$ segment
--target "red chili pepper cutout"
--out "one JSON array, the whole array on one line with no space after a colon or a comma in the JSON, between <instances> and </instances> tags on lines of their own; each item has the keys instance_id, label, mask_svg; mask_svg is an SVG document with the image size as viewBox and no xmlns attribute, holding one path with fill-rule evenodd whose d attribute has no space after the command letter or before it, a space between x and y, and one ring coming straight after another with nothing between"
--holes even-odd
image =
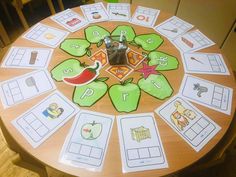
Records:
<instances>
[{"instance_id":1,"label":"red chili pepper cutout","mask_svg":"<svg viewBox=\"0 0 236 177\"><path fill-rule=\"evenodd\" d=\"M102 65L101 64L99 61L95 61L95 64L92 66L85 68L82 72L75 76L71 77L63 78L63 81L68 84L76 86L83 85L87 84L93 81L99 74L99 70L100 70Z\"/></svg>"}]
</instances>

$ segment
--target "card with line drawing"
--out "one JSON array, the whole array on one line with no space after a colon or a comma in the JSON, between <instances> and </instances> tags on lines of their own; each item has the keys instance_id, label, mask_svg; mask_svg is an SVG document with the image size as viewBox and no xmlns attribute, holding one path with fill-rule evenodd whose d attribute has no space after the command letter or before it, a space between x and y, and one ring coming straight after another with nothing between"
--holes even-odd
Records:
<instances>
[{"instance_id":1,"label":"card with line drawing","mask_svg":"<svg viewBox=\"0 0 236 177\"><path fill-rule=\"evenodd\" d=\"M215 44L213 41L212 41L206 36L198 30L194 30L189 32L188 32L182 35L171 41L181 52L192 52L200 50L211 46Z\"/></svg>"},{"instance_id":2,"label":"card with line drawing","mask_svg":"<svg viewBox=\"0 0 236 177\"><path fill-rule=\"evenodd\" d=\"M177 95L177 96L173 97L158 108L155 111L166 123L186 141L194 150L198 152L219 132L221 128L217 124L204 114L198 109L189 102Z\"/></svg>"},{"instance_id":3,"label":"card with line drawing","mask_svg":"<svg viewBox=\"0 0 236 177\"><path fill-rule=\"evenodd\" d=\"M56 48L69 34L69 32L67 31L62 30L49 26L39 23L34 26L27 32L22 37L31 41L45 45L49 47Z\"/></svg>"},{"instance_id":4,"label":"card with line drawing","mask_svg":"<svg viewBox=\"0 0 236 177\"><path fill-rule=\"evenodd\" d=\"M111 134L114 118L114 116L95 112L82 110L84 111L79 112L75 119L73 124L67 137L62 148L59 160L62 163L72 166L76 167L83 168L94 171L101 171L103 166L107 148L109 143L109 139Z\"/></svg>"},{"instance_id":5,"label":"card with line drawing","mask_svg":"<svg viewBox=\"0 0 236 177\"><path fill-rule=\"evenodd\" d=\"M117 122L120 147L122 163L123 172L131 172L148 170L165 168L169 167L167 161L162 143L153 113L145 113L141 114L134 114L117 116Z\"/></svg>"},{"instance_id":6,"label":"card with line drawing","mask_svg":"<svg viewBox=\"0 0 236 177\"><path fill-rule=\"evenodd\" d=\"M44 99L39 103L12 121L12 123L15 127L30 144L35 148L37 147L50 137L54 133L60 128L71 118L80 110L73 103L58 91L56 91Z\"/></svg>"},{"instance_id":7,"label":"card with line drawing","mask_svg":"<svg viewBox=\"0 0 236 177\"><path fill-rule=\"evenodd\" d=\"M128 3L108 3L107 8L107 9L109 16L110 20L115 21L129 21L130 19L131 14L130 9L130 4Z\"/></svg>"},{"instance_id":8,"label":"card with line drawing","mask_svg":"<svg viewBox=\"0 0 236 177\"><path fill-rule=\"evenodd\" d=\"M154 28L155 30L164 36L171 40L179 36L180 35L182 35L188 31L194 26L181 19L175 16L173 16L160 24Z\"/></svg>"},{"instance_id":9,"label":"card with line drawing","mask_svg":"<svg viewBox=\"0 0 236 177\"><path fill-rule=\"evenodd\" d=\"M207 107L226 114L230 115L231 113L231 107L232 101L233 89L213 82L206 80L190 75L186 74L183 79L179 92L183 98L184 98Z\"/></svg>"},{"instance_id":10,"label":"card with line drawing","mask_svg":"<svg viewBox=\"0 0 236 177\"><path fill-rule=\"evenodd\" d=\"M34 48L18 47L14 46L12 47L11 47L4 59L3 63L2 63L1 67L10 68L17 68L36 69L46 69L51 59L52 53L53 53L53 49L45 48Z\"/></svg>"},{"instance_id":11,"label":"card with line drawing","mask_svg":"<svg viewBox=\"0 0 236 177\"><path fill-rule=\"evenodd\" d=\"M217 53L194 53L191 52L187 53L182 53L182 57L184 68L186 73L191 73L208 74L227 75L229 75L230 74L226 65L224 61L224 59L222 55Z\"/></svg>"},{"instance_id":12,"label":"card with line drawing","mask_svg":"<svg viewBox=\"0 0 236 177\"><path fill-rule=\"evenodd\" d=\"M154 27L155 24L158 16L160 12L160 10L150 8L139 6L138 6L135 11L132 17L130 22L134 24L143 26L151 28Z\"/></svg>"},{"instance_id":13,"label":"card with line drawing","mask_svg":"<svg viewBox=\"0 0 236 177\"><path fill-rule=\"evenodd\" d=\"M48 71L44 70L36 70L38 71L31 72L24 75L7 80L0 83L0 93L2 104L4 108L8 108L10 107L29 100L35 97L50 91L54 90L56 87Z\"/></svg>"},{"instance_id":14,"label":"card with line drawing","mask_svg":"<svg viewBox=\"0 0 236 177\"><path fill-rule=\"evenodd\" d=\"M90 23L94 23L104 21L108 21L109 19L109 17L107 11L102 2L98 2L100 3L88 4L90 5L84 5L80 6L81 9L84 15Z\"/></svg>"},{"instance_id":15,"label":"card with line drawing","mask_svg":"<svg viewBox=\"0 0 236 177\"><path fill-rule=\"evenodd\" d=\"M78 14L72 10L70 9L68 9L55 15L51 17L51 19L68 30L72 32L74 32L88 25L88 21L86 20Z\"/></svg>"}]
</instances>

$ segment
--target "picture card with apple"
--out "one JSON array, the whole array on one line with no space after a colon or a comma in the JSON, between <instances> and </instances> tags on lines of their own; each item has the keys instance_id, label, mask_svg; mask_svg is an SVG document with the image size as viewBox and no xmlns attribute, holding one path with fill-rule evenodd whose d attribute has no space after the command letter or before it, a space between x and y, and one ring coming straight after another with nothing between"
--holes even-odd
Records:
<instances>
[{"instance_id":1,"label":"picture card with apple","mask_svg":"<svg viewBox=\"0 0 236 177\"><path fill-rule=\"evenodd\" d=\"M90 111L84 111L79 112L75 119L73 124L68 135L64 143L60 156L59 161L64 164L80 168L85 168L89 170L96 171L101 171L103 166L107 148L109 143L109 139L111 134L114 118L114 116L99 113Z\"/></svg>"}]
</instances>

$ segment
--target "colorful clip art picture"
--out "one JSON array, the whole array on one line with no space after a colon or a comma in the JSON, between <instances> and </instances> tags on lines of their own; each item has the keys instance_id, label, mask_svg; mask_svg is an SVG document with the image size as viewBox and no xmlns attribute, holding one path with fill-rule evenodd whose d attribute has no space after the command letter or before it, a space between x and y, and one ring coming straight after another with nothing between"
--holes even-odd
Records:
<instances>
[{"instance_id":1,"label":"colorful clip art picture","mask_svg":"<svg viewBox=\"0 0 236 177\"><path fill-rule=\"evenodd\" d=\"M42 113L46 118L51 119L55 119L60 117L64 111L64 109L60 107L59 107L57 103L51 103Z\"/></svg>"}]
</instances>

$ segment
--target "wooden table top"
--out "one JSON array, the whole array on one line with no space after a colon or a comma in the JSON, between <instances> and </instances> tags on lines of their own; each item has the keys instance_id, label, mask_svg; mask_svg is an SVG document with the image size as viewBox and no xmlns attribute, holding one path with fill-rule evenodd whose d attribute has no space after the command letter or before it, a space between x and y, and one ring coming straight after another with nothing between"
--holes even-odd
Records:
<instances>
[{"instance_id":1,"label":"wooden table top","mask_svg":"<svg viewBox=\"0 0 236 177\"><path fill-rule=\"evenodd\" d=\"M192 74L192 75L221 84L229 87L234 88L231 115L224 114L194 103L193 104L214 121L222 128L212 140L198 153L191 147L175 132L159 117L155 113L155 117L162 141L168 162L170 168L128 173L122 173L122 168L116 120L114 124L108 147L102 172L92 172L84 169L72 167L59 163L58 159L62 146L74 119L73 118L37 148L34 149L16 129L11 123L11 121L29 109L51 93L44 94L29 101L7 109L0 106L0 114L5 126L9 131L17 143L28 153L43 163L66 173L82 177L88 176L93 177L117 176L136 177L146 176L153 177L166 175L185 168L198 160L208 153L221 139L226 132L232 120L234 114L236 103L236 99L235 90L236 86L232 70L226 57L223 55L230 72L230 76L220 75L214 75ZM178 58L179 64L179 68L176 70L161 72L168 80L174 90L173 96L178 92L184 73L183 65L181 61L180 52L171 44L167 38L164 37L164 42L158 50L163 51ZM169 99L166 99L162 101L154 98L142 91L142 94L138 109L131 113L139 113L154 112L154 110ZM120 115L111 104L108 93L104 97L91 107L82 109L100 112L113 115ZM116 26L126 24L132 26L137 34L156 32L152 29L143 27L123 22L99 22L98 25L102 26L111 32ZM20 75L30 72L32 70L18 69L0 68L0 77L1 81L7 80ZM55 66L61 62L69 58L74 58L57 47L54 52L48 68L49 72ZM57 89L71 100L74 87L67 85L63 83L55 82ZM19 37L11 46L34 47L45 47L44 45L38 44ZM48 17L40 22L63 30L66 30L54 22ZM84 31L82 29L74 33L70 33L68 38L84 38ZM171 15L163 12L161 12L156 23L156 25L171 17ZM203 52L222 53L218 46L213 46L200 51ZM127 77L133 77L135 83L140 77L140 73L134 72ZM109 76L111 78L106 82L109 85L119 82L116 78ZM90 65L92 62L85 56L78 59ZM102 77L107 77L108 73L103 69L100 75ZM79 7L72 9L82 15ZM95 52L97 50L94 44L91 51ZM132 6L132 12L134 12L135 6ZM104 44L101 48L105 48ZM134 47L133 49L137 51Z\"/></svg>"}]
</instances>

